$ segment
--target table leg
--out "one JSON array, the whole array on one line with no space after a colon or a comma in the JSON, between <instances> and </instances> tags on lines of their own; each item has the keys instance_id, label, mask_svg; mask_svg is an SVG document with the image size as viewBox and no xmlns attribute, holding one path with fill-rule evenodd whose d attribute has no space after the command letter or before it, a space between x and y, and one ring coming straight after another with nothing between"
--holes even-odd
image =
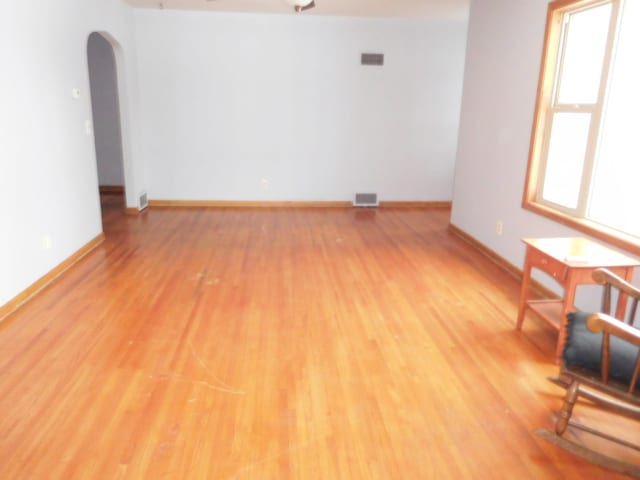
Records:
<instances>
[{"instance_id":1,"label":"table leg","mask_svg":"<svg viewBox=\"0 0 640 480\"><path fill-rule=\"evenodd\" d=\"M527 297L528 295L531 272L531 268L532 269L529 257L529 248L527 247L523 272L520 296L516 329L521 330L524 319L526 309L527 305Z\"/></svg>"},{"instance_id":2,"label":"table leg","mask_svg":"<svg viewBox=\"0 0 640 480\"><path fill-rule=\"evenodd\" d=\"M557 345L555 355L555 360L557 364L561 364L563 350L566 342L567 334L567 325L568 323L567 314L575 310L574 303L575 303L576 285L572 277L571 273L569 273L569 277L567 281L564 285L565 289L559 328Z\"/></svg>"}]
</instances>

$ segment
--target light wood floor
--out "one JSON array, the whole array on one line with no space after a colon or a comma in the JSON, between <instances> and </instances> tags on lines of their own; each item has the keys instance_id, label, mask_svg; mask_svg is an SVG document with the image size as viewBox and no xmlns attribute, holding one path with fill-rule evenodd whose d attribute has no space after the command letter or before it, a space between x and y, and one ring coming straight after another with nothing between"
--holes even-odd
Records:
<instances>
[{"instance_id":1,"label":"light wood floor","mask_svg":"<svg viewBox=\"0 0 640 480\"><path fill-rule=\"evenodd\" d=\"M0 326L0 479L464 479L580 479L621 478L570 455L532 434L534 428L551 426L563 392L544 379L558 370L552 363L554 336L542 323L528 317L522 333L514 330L519 283L447 231L449 210L391 209L154 209L136 217L122 215L120 197L108 195L104 205L106 242ZM614 421L591 408L579 406L577 418L630 431L639 442L637 424ZM637 462L637 454L613 451Z\"/></svg>"}]
</instances>

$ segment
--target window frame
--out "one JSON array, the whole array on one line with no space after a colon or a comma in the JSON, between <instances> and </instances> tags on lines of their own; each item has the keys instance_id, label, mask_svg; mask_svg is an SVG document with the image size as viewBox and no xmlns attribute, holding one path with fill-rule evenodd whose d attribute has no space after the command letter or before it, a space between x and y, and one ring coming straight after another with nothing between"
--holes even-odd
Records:
<instances>
[{"instance_id":1,"label":"window frame","mask_svg":"<svg viewBox=\"0 0 640 480\"><path fill-rule=\"evenodd\" d=\"M598 134L611 66L610 58L616 31L620 21L620 0L558 0L551 2L548 6L544 41L534 115L525 185L522 204L523 208L640 256L640 241L635 237L585 218L589 188L591 182ZM585 104L578 107L570 104L558 104L556 100L558 96L555 75L561 53L564 14L568 11L578 11L609 2L612 4L610 25L597 104L588 108L591 114L590 134L581 183L580 195L576 209L570 209L542 200L542 192L548 144L544 139L548 138L554 112L563 111L584 112Z\"/></svg>"}]
</instances>

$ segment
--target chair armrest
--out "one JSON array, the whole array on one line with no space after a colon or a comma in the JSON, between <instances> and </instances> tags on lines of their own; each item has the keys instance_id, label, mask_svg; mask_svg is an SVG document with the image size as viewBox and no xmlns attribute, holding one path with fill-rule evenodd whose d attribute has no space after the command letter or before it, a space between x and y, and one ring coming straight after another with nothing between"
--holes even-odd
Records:
<instances>
[{"instance_id":1,"label":"chair armrest","mask_svg":"<svg viewBox=\"0 0 640 480\"><path fill-rule=\"evenodd\" d=\"M597 283L602 284L608 283L620 290L633 297L640 298L640 289L604 268L599 268L593 272L592 277Z\"/></svg>"},{"instance_id":2,"label":"chair armrest","mask_svg":"<svg viewBox=\"0 0 640 480\"><path fill-rule=\"evenodd\" d=\"M602 313L594 313L588 316L586 323L590 331L597 332L604 332L620 338L640 347L640 330L628 325L621 321L609 315Z\"/></svg>"}]
</instances>

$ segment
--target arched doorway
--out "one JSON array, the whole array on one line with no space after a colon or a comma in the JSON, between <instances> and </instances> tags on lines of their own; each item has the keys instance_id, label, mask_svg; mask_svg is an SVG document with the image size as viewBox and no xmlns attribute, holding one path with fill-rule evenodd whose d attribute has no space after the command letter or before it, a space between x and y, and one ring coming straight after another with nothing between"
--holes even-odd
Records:
<instances>
[{"instance_id":1,"label":"arched doorway","mask_svg":"<svg viewBox=\"0 0 640 480\"><path fill-rule=\"evenodd\" d=\"M93 127L98 177L98 182L104 221L105 207L125 209L125 178L119 92L118 91L118 74L114 49L109 39L102 34L94 31L89 37L87 43L87 54L93 123Z\"/></svg>"}]
</instances>

